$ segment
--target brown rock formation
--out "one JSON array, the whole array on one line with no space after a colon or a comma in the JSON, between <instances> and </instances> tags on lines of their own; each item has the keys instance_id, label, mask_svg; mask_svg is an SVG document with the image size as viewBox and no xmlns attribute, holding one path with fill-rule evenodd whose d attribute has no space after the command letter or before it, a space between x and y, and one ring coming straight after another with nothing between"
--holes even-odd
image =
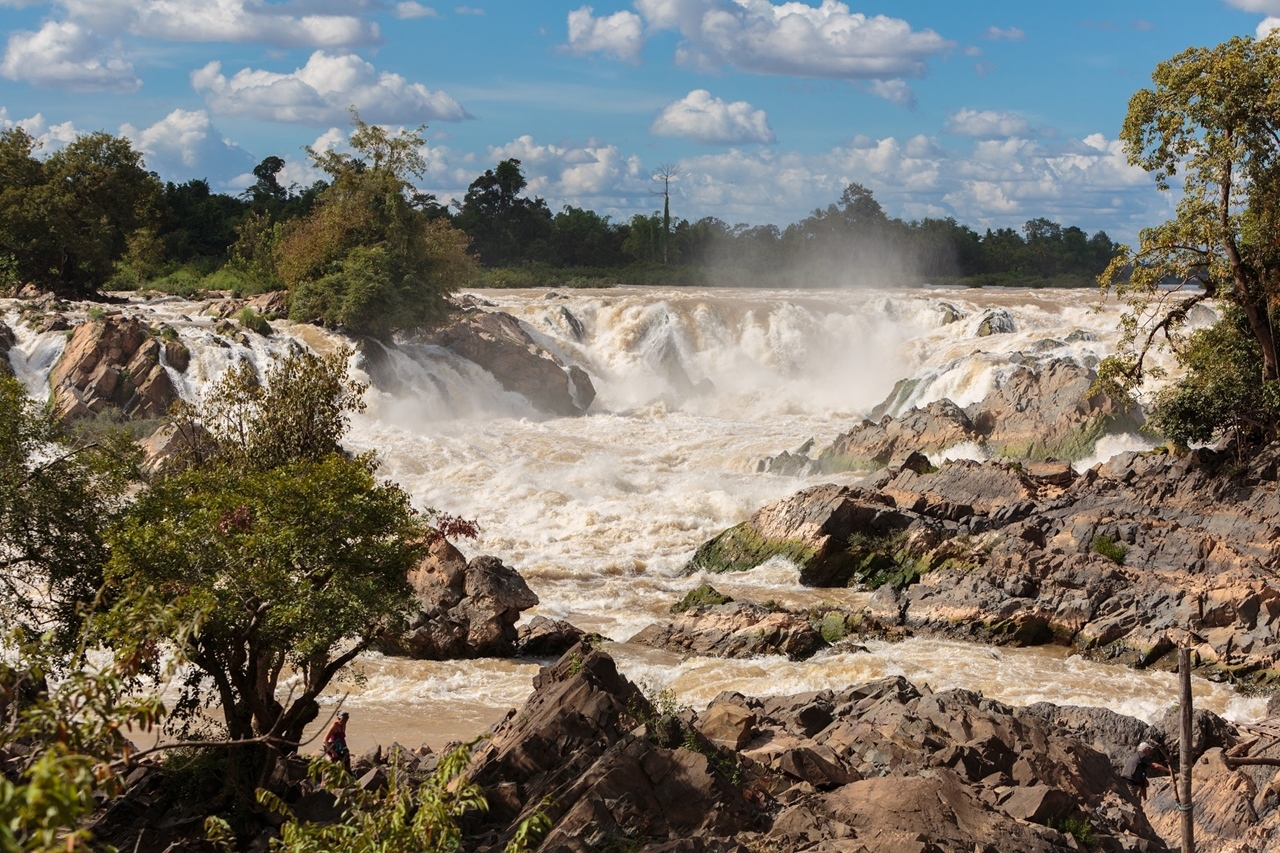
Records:
<instances>
[{"instance_id":1,"label":"brown rock formation","mask_svg":"<svg viewBox=\"0 0 1280 853\"><path fill-rule=\"evenodd\" d=\"M1077 476L1065 465L956 462L941 466L888 469L863 490L832 486L813 487L760 510L751 519L699 547L689 569L726 570L749 568L779 554L796 562L803 582L815 585L847 583L850 563L865 564L867 551L852 547L866 538L884 543L878 560L910 562L913 573L877 589L869 611L881 623L987 641L1020 643L1063 642L1136 664L1150 665L1184 642L1194 646L1199 662L1225 677L1280 682L1280 590L1273 573L1280 560L1280 445L1273 445L1240 464L1231 451L1198 450L1184 456L1127 454Z\"/></svg>"},{"instance_id":2,"label":"brown rock formation","mask_svg":"<svg viewBox=\"0 0 1280 853\"><path fill-rule=\"evenodd\" d=\"M50 376L54 409L60 418L87 417L112 407L135 419L161 418L178 395L162 362L163 345L160 340L148 334L150 330L137 319L112 313L97 321L91 320L77 326L59 362Z\"/></svg>"},{"instance_id":3,"label":"brown rock formation","mask_svg":"<svg viewBox=\"0 0 1280 853\"><path fill-rule=\"evenodd\" d=\"M1108 433L1137 431L1145 421L1140 409L1092 391L1096 373L1068 359L1057 359L1043 365L1031 363L1016 366L984 399L963 409L946 398L892 417L883 413L894 398L905 394L901 388L872 413L880 420L866 420L840 436L813 458L789 452L761 461L758 469L782 474L821 471L869 470L883 467L913 451L932 453L969 442L983 446L993 457L1023 460L1080 459L1091 455L1099 438Z\"/></svg>"},{"instance_id":4,"label":"brown rock formation","mask_svg":"<svg viewBox=\"0 0 1280 853\"><path fill-rule=\"evenodd\" d=\"M922 692L899 677L845 689L761 700L726 693L703 711L661 716L603 654L581 646L538 675L533 695L519 712L512 711L472 759L472 778L485 788L492 810L480 820L478 850L500 850L522 818L542 808L554 824L540 851L588 851L624 844L632 850L924 851L961 850L1050 853L1080 850L1079 843L1060 828L1069 819L1088 826L1103 849L1149 851L1167 850L1138 807L1131 789L1117 777L1113 760L1026 711L998 704L969 691Z\"/></svg>"},{"instance_id":5,"label":"brown rock formation","mask_svg":"<svg viewBox=\"0 0 1280 853\"><path fill-rule=\"evenodd\" d=\"M421 609L407 631L398 637L384 637L378 645L385 653L405 655L418 659L435 660L483 657L509 657L515 654L518 635L515 625L523 611L537 604L538 599L517 572L491 556L476 557L468 562L458 550L444 539L437 539L431 547L429 556L412 572L410 578Z\"/></svg>"},{"instance_id":6,"label":"brown rock formation","mask_svg":"<svg viewBox=\"0 0 1280 853\"><path fill-rule=\"evenodd\" d=\"M631 638L629 642L686 654L731 658L746 658L769 654L785 655L794 660L807 659L828 644L806 618L789 613L772 611L758 605L742 602L733 602L720 605L693 607L677 616L673 622L648 626Z\"/></svg>"},{"instance_id":7,"label":"brown rock formation","mask_svg":"<svg viewBox=\"0 0 1280 853\"><path fill-rule=\"evenodd\" d=\"M552 353L537 345L515 318L502 312L469 310L449 325L431 335L431 341L480 366L492 374L506 390L521 394L540 410L557 415L578 415L586 411L595 396L594 386L586 372L576 365L566 366Z\"/></svg>"}]
</instances>

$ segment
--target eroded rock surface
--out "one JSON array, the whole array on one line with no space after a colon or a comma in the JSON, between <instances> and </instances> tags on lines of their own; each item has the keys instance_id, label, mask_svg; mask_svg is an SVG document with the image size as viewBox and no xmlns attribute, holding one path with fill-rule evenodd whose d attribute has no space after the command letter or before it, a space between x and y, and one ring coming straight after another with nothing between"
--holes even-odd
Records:
<instances>
[{"instance_id":1,"label":"eroded rock surface","mask_svg":"<svg viewBox=\"0 0 1280 853\"><path fill-rule=\"evenodd\" d=\"M481 556L468 560L445 539L439 538L432 544L429 555L409 576L421 608L407 631L398 637L384 637L379 644L384 652L428 660L440 660L485 657L509 657L515 655L519 636L515 626L521 612L537 605L538 598L516 571L492 556Z\"/></svg>"},{"instance_id":2,"label":"eroded rock surface","mask_svg":"<svg viewBox=\"0 0 1280 853\"><path fill-rule=\"evenodd\" d=\"M906 390L897 388L887 401L873 411L874 420L864 420L814 455L787 453L761 461L759 470L782 474L878 469L914 451L933 453L967 443L982 447L992 457L1022 460L1081 459L1092 454L1099 438L1107 434L1138 431L1145 421L1141 409L1092 390L1097 373L1068 359L1054 359L1042 365L1033 361L1017 366L1000 378L983 400L963 408L945 398L894 416L884 414Z\"/></svg>"},{"instance_id":3,"label":"eroded rock surface","mask_svg":"<svg viewBox=\"0 0 1280 853\"><path fill-rule=\"evenodd\" d=\"M585 412L595 397L595 389L587 373L577 365L566 365L554 354L536 344L514 316L498 311L468 310L447 326L433 333L429 340L480 366L492 374L506 390L521 394L540 410L555 415L578 415Z\"/></svg>"},{"instance_id":4,"label":"eroded rock surface","mask_svg":"<svg viewBox=\"0 0 1280 853\"><path fill-rule=\"evenodd\" d=\"M701 712L658 710L618 672L608 655L581 646L538 675L530 700L493 730L491 739L473 756L472 777L485 788L492 810L481 820L479 850L501 850L521 819L541 807L554 824L539 851L589 851L624 845L634 851L702 850L873 851L1077 851L1079 843L1061 828L1069 819L1089 826L1102 849L1148 851L1167 849L1142 813L1129 786L1118 778L1113 758L1090 747L1033 714L960 690L934 694L895 677L839 690L764 699L725 693Z\"/></svg>"},{"instance_id":5,"label":"eroded rock surface","mask_svg":"<svg viewBox=\"0 0 1280 853\"><path fill-rule=\"evenodd\" d=\"M95 415L110 407L118 410L128 417L138 419L162 418L178 395L163 363L167 345L138 319L110 312L98 320L86 321L75 328L60 360L50 376L54 410L59 418L80 418Z\"/></svg>"},{"instance_id":6,"label":"eroded rock surface","mask_svg":"<svg viewBox=\"0 0 1280 853\"><path fill-rule=\"evenodd\" d=\"M828 644L806 618L785 612L775 612L759 605L743 602L732 602L718 605L693 607L680 614L672 622L651 624L631 638L629 642L684 654L732 658L747 658L763 655L784 655L794 660L807 659Z\"/></svg>"},{"instance_id":7,"label":"eroded rock surface","mask_svg":"<svg viewBox=\"0 0 1280 853\"><path fill-rule=\"evenodd\" d=\"M842 586L877 560L887 581L872 597L869 613L880 623L980 640L1026 644L1058 642L1100 651L1121 661L1151 666L1181 644L1190 644L1209 675L1271 683L1280 679L1280 593L1273 571L1280 562L1280 445L1272 445L1240 463L1232 451L1196 450L1184 456L1125 454L1081 474L1062 463L1017 464L958 461L936 467L918 465L887 469L865 489L818 485L769 506L698 548L687 570L742 570L779 555L796 562L802 583Z\"/></svg>"}]
</instances>

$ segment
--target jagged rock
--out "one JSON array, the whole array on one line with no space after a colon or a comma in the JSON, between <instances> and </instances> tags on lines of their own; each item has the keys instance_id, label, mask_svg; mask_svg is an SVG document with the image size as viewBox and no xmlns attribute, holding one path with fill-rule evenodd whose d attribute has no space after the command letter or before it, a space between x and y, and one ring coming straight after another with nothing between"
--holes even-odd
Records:
<instances>
[{"instance_id":1,"label":"jagged rock","mask_svg":"<svg viewBox=\"0 0 1280 853\"><path fill-rule=\"evenodd\" d=\"M979 439L979 434L963 409L944 399L929 404L922 409L913 409L896 418L883 417L878 423L868 421L836 439L831 446L820 453L818 461L823 471L852 470L882 467L897 455L920 451L926 454Z\"/></svg>"},{"instance_id":2,"label":"jagged rock","mask_svg":"<svg viewBox=\"0 0 1280 853\"><path fill-rule=\"evenodd\" d=\"M783 654L794 660L806 659L828 644L805 618L782 612L774 612L758 605L742 602L733 602L719 605L693 607L678 615L672 623L649 625L627 642L688 654L732 658L747 658L765 654Z\"/></svg>"},{"instance_id":3,"label":"jagged rock","mask_svg":"<svg viewBox=\"0 0 1280 853\"><path fill-rule=\"evenodd\" d=\"M537 605L538 599L517 572L491 556L476 557L468 562L456 548L440 537L431 545L429 556L409 575L421 608L406 632L397 637L383 637L378 648L389 654L407 655L416 659L438 660L481 657L509 657L515 654L519 634L515 626L522 611Z\"/></svg>"},{"instance_id":4,"label":"jagged rock","mask_svg":"<svg viewBox=\"0 0 1280 853\"><path fill-rule=\"evenodd\" d=\"M288 291L271 291L256 295L247 300L246 304L267 320L286 318L289 312L288 297Z\"/></svg>"},{"instance_id":5,"label":"jagged rock","mask_svg":"<svg viewBox=\"0 0 1280 853\"><path fill-rule=\"evenodd\" d=\"M837 691L761 700L728 693L697 714L661 721L652 719L653 709L603 654L582 646L539 674L532 697L493 730L491 739L473 756L471 777L485 789L492 810L477 818L485 852L501 850L522 818L542 807L555 826L539 850L584 852L622 844L643 851L775 849L792 850L936 851L947 850L1055 853L1080 850L1077 841L1048 825L1066 817L1090 823L1101 850L1158 851L1167 849L1139 809L1130 786L1118 778L1109 758L1026 713L968 691L922 692L899 676ZM707 732L724 733L713 742L704 738Z\"/></svg>"},{"instance_id":6,"label":"jagged rock","mask_svg":"<svg viewBox=\"0 0 1280 853\"><path fill-rule=\"evenodd\" d=\"M149 474L179 470L188 464L205 458L214 450L215 441L206 428L196 423L188 423L181 426L173 423L164 423L140 444L143 456L142 469Z\"/></svg>"},{"instance_id":7,"label":"jagged rock","mask_svg":"<svg viewBox=\"0 0 1280 853\"><path fill-rule=\"evenodd\" d=\"M1258 449L1241 462L1233 451L1196 450L1179 457L1164 453L1123 454L1078 475L1063 463L949 462L936 469L920 465L888 468L861 490L831 485L812 487L765 508L696 549L690 568L716 571L748 568L777 555L796 563L803 583L843 585L849 579L848 564L867 547L852 540L851 535L900 534L891 547L904 547L924 573L903 588L878 590L868 605L868 615L882 626L997 643L1063 643L1117 662L1160 666L1179 645L1190 644L1206 677L1269 684L1280 683L1280 590L1272 570L1280 559L1280 489L1280 443Z\"/></svg>"},{"instance_id":8,"label":"jagged rock","mask_svg":"<svg viewBox=\"0 0 1280 853\"><path fill-rule=\"evenodd\" d=\"M524 657L558 657L588 638L587 633L565 621L548 619L542 616L534 616L529 623L518 626L517 655Z\"/></svg>"},{"instance_id":9,"label":"jagged rock","mask_svg":"<svg viewBox=\"0 0 1280 853\"><path fill-rule=\"evenodd\" d=\"M969 442L983 447L994 457L1035 461L1083 459L1091 454L1102 435L1140 431L1145 421L1139 407L1092 391L1097 373L1068 359L1056 359L1044 365L1026 363L999 377L993 389L982 400L963 409L946 398L890 416L904 404L916 380L904 380L872 413L873 420L866 420L840 436L811 460L808 455L786 453L762 461L757 468L762 471L806 474L815 471L832 472L881 468L913 452L933 453Z\"/></svg>"},{"instance_id":10,"label":"jagged rock","mask_svg":"<svg viewBox=\"0 0 1280 853\"><path fill-rule=\"evenodd\" d=\"M854 567L846 549L850 535L856 532L879 535L905 530L916 517L899 511L891 498L849 487L819 485L760 509L746 522L728 530L698 548L685 569L686 574L701 570L716 572L748 570L775 556L784 556L800 566L802 583L815 586L845 585Z\"/></svg>"},{"instance_id":11,"label":"jagged rock","mask_svg":"<svg viewBox=\"0 0 1280 853\"><path fill-rule=\"evenodd\" d=\"M559 415L579 415L587 410L595 396L595 390L587 373L576 365L567 367L552 353L537 345L514 316L500 312L471 310L430 336L430 341L448 349L461 357L474 362L492 374L506 390L521 394L540 410Z\"/></svg>"},{"instance_id":12,"label":"jagged rock","mask_svg":"<svg viewBox=\"0 0 1280 853\"><path fill-rule=\"evenodd\" d=\"M97 321L87 321L76 328L50 378L54 409L58 417L66 419L91 416L111 407L134 419L161 418L178 395L161 360L162 345L139 320L112 313Z\"/></svg>"},{"instance_id":13,"label":"jagged rock","mask_svg":"<svg viewBox=\"0 0 1280 853\"><path fill-rule=\"evenodd\" d=\"M974 334L979 337L984 337L996 334L1005 334L1015 332L1017 328L1013 315L1006 308L989 309L979 318Z\"/></svg>"}]
</instances>

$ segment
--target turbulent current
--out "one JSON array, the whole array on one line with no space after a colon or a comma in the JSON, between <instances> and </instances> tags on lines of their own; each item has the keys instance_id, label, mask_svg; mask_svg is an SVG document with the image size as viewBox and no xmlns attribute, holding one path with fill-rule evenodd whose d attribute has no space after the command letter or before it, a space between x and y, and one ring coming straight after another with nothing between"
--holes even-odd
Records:
<instances>
[{"instance_id":1,"label":"turbulent current","mask_svg":"<svg viewBox=\"0 0 1280 853\"><path fill-rule=\"evenodd\" d=\"M564 620L605 636L622 672L650 691L671 690L679 702L699 708L725 689L757 696L841 687L892 673L935 688L967 687L1012 704L1099 704L1149 720L1177 700L1173 676L1088 663L1060 648L997 649L929 639L867 644L867 651L829 650L808 661L687 659L625 643L705 577L680 575L694 547L769 503L817 482L856 482L854 475L788 478L755 472L758 460L815 440L818 449L890 399L889 414L945 397L963 406L978 401L1019 363L1067 357L1090 366L1114 349L1119 308L1081 290L673 290L617 288L603 290L476 292L475 297L519 318L537 342L588 372L599 394L583 418L548 417L475 365L438 348L406 343L388 351L396 381L369 388L366 413L356 418L346 443L354 450L377 450L383 474L407 490L417 503L478 521L480 540L460 543L466 555L494 554L519 571L542 600L533 613ZM442 744L475 735L524 701L538 661L417 662L370 655L328 694L329 701L346 694L354 748L389 742ZM219 338L198 304L174 299L129 307L175 327L194 355L190 369L173 377L183 397L193 398L235 358L262 363L297 340L322 352L343 343L338 336L310 327L277 322L275 334L244 346ZM779 560L743 574L713 577L715 587L737 598L790 604L857 603L864 592L800 588L794 569ZM0 302L19 338L10 360L35 397L47 394L47 377L66 337L60 332L37 336ZM1197 681L1197 705L1239 720L1261 716L1262 701L1236 697L1226 688ZM1136 436L1114 436L1100 442L1097 457L1143 446ZM979 447L952 447L949 458L981 456Z\"/></svg>"}]
</instances>

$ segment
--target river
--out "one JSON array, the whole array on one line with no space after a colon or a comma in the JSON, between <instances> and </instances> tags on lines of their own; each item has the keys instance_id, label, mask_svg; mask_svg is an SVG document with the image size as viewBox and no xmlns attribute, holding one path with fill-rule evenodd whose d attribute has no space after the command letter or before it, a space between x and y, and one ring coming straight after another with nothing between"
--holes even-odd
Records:
<instances>
[{"instance_id":1,"label":"river","mask_svg":"<svg viewBox=\"0 0 1280 853\"><path fill-rule=\"evenodd\" d=\"M353 451L377 450L382 474L402 485L420 508L431 507L478 521L480 539L459 544L468 556L494 554L521 573L542 601L533 611L602 634L623 672L652 693L669 690L678 702L699 708L723 690L762 695L835 688L895 673L935 688L967 687L1008 703L1090 704L1151 720L1177 699L1173 676L1091 664L1061 648L999 649L928 639L866 644L866 651L829 650L808 661L682 659L625 643L705 577L680 574L694 547L767 503L819 482L856 482L855 475L792 478L756 473L757 460L814 440L820 448L896 392L892 411L946 397L963 406L979 400L1020 362L1067 357L1090 366L1115 348L1119 308L1091 291L1014 289L689 290L620 287L600 290L480 290L471 295L519 318L539 343L590 373L598 395L584 418L547 417L475 365L436 348L406 343L392 351L396 389L371 387L346 442ZM344 696L355 750L377 743L442 744L475 735L525 700L539 661L416 662L368 655L324 697L327 703ZM296 341L323 352L343 343L339 335L282 321L271 338L253 337L248 347L219 339L199 304L172 298L129 307L173 326L194 354L187 373L172 375L183 397L194 397L236 358L262 363ZM855 606L864 592L800 588L792 568L777 560L750 572L711 580L736 598L810 606L829 600ZM0 303L0 312L19 335L11 361L34 395L41 396L65 335L38 335L18 323L13 303ZM1197 681L1197 705L1241 721L1261 717L1264 701L1237 696L1224 686ZM1114 436L1078 467L1145 444L1137 436ZM980 448L964 446L947 451L946 458L980 457ZM980 336L984 322L1013 331Z\"/></svg>"}]
</instances>

